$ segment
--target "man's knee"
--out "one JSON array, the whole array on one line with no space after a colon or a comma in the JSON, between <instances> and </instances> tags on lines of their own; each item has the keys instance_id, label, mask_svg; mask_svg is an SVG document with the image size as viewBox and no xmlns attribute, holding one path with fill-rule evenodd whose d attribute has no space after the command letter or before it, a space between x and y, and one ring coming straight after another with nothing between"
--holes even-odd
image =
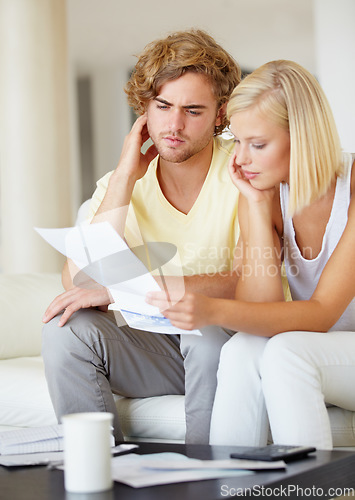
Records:
<instances>
[{"instance_id":1,"label":"man's knee","mask_svg":"<svg viewBox=\"0 0 355 500\"><path fill-rule=\"evenodd\" d=\"M71 339L74 340L77 338L81 340L85 343L95 342L100 334L109 328L113 323L115 326L114 318L110 314L97 311L93 309L81 309L72 315L64 326L58 328L58 323L60 316L55 317L43 327L43 342L50 342L55 345L58 341L61 345L63 340L59 337L66 337L63 341L67 342Z\"/></svg>"},{"instance_id":2,"label":"man's knee","mask_svg":"<svg viewBox=\"0 0 355 500\"><path fill-rule=\"evenodd\" d=\"M185 335L181 336L180 349L183 356L185 357L189 354L195 353L200 356L210 356L214 357L215 355L219 356L220 351L222 347L230 338L230 334L221 328L217 327L206 327L201 330L202 336L194 335Z\"/></svg>"},{"instance_id":3,"label":"man's knee","mask_svg":"<svg viewBox=\"0 0 355 500\"><path fill-rule=\"evenodd\" d=\"M55 317L42 327L42 353L45 358L48 356L61 356L62 352L69 352L73 349L78 339L83 340L89 329L90 331L89 324L94 320L93 311L81 310L73 314L66 324L60 327L58 325L60 315Z\"/></svg>"},{"instance_id":4,"label":"man's knee","mask_svg":"<svg viewBox=\"0 0 355 500\"><path fill-rule=\"evenodd\" d=\"M58 327L59 315L43 326L42 333L42 355L45 363L50 363L53 368L57 364L61 364L62 366L63 358L70 353L70 342L71 332L68 332L68 327L64 326L62 327Z\"/></svg>"},{"instance_id":5,"label":"man's knee","mask_svg":"<svg viewBox=\"0 0 355 500\"><path fill-rule=\"evenodd\" d=\"M191 373L199 373L200 376L211 376L215 377L219 362L221 347L229 340L230 335L220 328L203 328L202 336L190 335L181 336L181 340L180 349L184 359L185 371L187 375Z\"/></svg>"},{"instance_id":6,"label":"man's knee","mask_svg":"<svg viewBox=\"0 0 355 500\"><path fill-rule=\"evenodd\" d=\"M55 345L59 339L60 341L60 334L62 329L63 328L58 326L58 321L59 323L60 316L56 316L43 326L42 331L42 347L45 346L45 347Z\"/></svg>"}]
</instances>

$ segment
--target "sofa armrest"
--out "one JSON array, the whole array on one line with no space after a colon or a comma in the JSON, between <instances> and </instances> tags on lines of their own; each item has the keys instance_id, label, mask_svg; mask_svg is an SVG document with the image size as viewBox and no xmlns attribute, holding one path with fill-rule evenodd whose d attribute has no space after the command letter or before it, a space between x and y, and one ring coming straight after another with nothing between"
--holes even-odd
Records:
<instances>
[{"instance_id":1,"label":"sofa armrest","mask_svg":"<svg viewBox=\"0 0 355 500\"><path fill-rule=\"evenodd\" d=\"M30 273L28 274L0 274L0 316L1 320L0 335L0 359L5 359L26 356L35 356L40 354L41 348L42 317L45 310L54 297L63 292L60 273Z\"/></svg>"}]
</instances>

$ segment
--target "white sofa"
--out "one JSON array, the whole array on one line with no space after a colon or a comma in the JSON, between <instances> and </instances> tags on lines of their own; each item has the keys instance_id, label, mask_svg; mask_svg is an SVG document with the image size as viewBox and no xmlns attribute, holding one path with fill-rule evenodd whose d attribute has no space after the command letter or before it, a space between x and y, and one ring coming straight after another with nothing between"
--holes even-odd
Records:
<instances>
[{"instance_id":1,"label":"white sofa","mask_svg":"<svg viewBox=\"0 0 355 500\"><path fill-rule=\"evenodd\" d=\"M42 316L46 308L54 297L63 291L59 274L46 274L34 273L30 274L0 275L0 316L1 320L0 339L0 431L23 427L51 425L57 423L45 380L43 361L40 355L41 347ZM129 399L117 397L117 405L124 434L128 440L138 440L183 442L185 434L184 401L183 396L172 395L142 399Z\"/></svg>"},{"instance_id":2,"label":"white sofa","mask_svg":"<svg viewBox=\"0 0 355 500\"><path fill-rule=\"evenodd\" d=\"M11 275L0 274L0 316L1 320L0 341L0 431L15 428L56 424L56 418L52 407L45 380L43 362L40 355L41 345L42 315L47 306L54 297L63 291L59 274L46 274L35 273ZM185 433L184 397L170 395L143 399L117 398L117 405L123 430L127 440L183 442ZM336 407L328 408L331 422L335 447L355 447L355 412L346 411Z\"/></svg>"}]
</instances>

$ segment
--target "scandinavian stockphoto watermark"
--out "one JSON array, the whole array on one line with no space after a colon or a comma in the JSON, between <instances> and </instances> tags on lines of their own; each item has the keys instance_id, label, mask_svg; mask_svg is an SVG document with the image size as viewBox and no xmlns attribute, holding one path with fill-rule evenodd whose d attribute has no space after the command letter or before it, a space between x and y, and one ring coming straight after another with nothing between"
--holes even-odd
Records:
<instances>
[{"instance_id":1,"label":"scandinavian stockphoto watermark","mask_svg":"<svg viewBox=\"0 0 355 500\"><path fill-rule=\"evenodd\" d=\"M225 497L229 498L234 497L244 497L277 498L325 498L335 498L343 496L351 497L355 497L355 488L345 488L335 487L327 489L313 485L309 487L301 487L298 485L289 484L284 486L283 485L272 487L268 487L260 485L255 485L249 488L239 488L231 487L227 484L223 484L221 487L220 494L222 498Z\"/></svg>"},{"instance_id":2,"label":"scandinavian stockphoto watermark","mask_svg":"<svg viewBox=\"0 0 355 500\"><path fill-rule=\"evenodd\" d=\"M221 247L211 246L201 246L191 242L184 245L185 265L185 274L189 275L196 274L204 274L210 276L227 276L236 264L238 266L237 271L240 279L246 279L252 277L262 278L267 277L274 277L280 274L280 263L286 259L289 263L287 271L288 275L293 277L297 277L300 271L298 265L293 263L299 256L299 251L296 249L290 250L287 245L279 250L274 247L251 247L247 245L239 246L235 248L225 246ZM308 247L302 248L302 254L312 256L312 249Z\"/></svg>"},{"instance_id":3,"label":"scandinavian stockphoto watermark","mask_svg":"<svg viewBox=\"0 0 355 500\"><path fill-rule=\"evenodd\" d=\"M121 207L94 217L94 224L80 223L66 234L66 247L64 252L75 265L68 265L74 285L80 288L106 287L110 294L112 301L109 307L115 311L138 313L145 315L148 305L142 301L142 307L123 304L122 293L131 293L133 284L138 285L138 295L144 295L158 286L167 293L168 303L172 304L171 300L170 285L174 296L174 302L180 300L185 292L185 276L201 275L214 276L229 276L233 271L237 273L240 279L271 277L280 276L280 264L288 249L286 244L282 249L271 247L240 245L235 246L232 237L226 246L209 245L196 242L188 242L178 247L172 243L157 241L146 241L140 230L140 223L131 207ZM299 271L297 265L288 267L288 272L297 277ZM145 291L142 277L149 275L151 284ZM130 222L126 226L127 233L120 240L118 234L122 235L126 220ZM116 319L121 324L127 324L124 320L115 313ZM233 267L236 261L239 268Z\"/></svg>"}]
</instances>

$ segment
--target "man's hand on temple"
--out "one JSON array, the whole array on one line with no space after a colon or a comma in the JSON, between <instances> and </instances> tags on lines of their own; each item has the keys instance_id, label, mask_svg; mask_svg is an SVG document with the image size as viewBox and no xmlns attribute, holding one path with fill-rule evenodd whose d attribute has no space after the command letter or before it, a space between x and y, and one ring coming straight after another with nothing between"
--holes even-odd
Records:
<instances>
[{"instance_id":1,"label":"man's hand on temple","mask_svg":"<svg viewBox=\"0 0 355 500\"><path fill-rule=\"evenodd\" d=\"M126 173L131 178L136 181L144 176L150 163L158 153L154 145L150 146L145 153L140 152L143 145L150 137L147 128L147 115L145 114L137 119L128 135L126 136L118 166L114 174L121 174Z\"/></svg>"}]
</instances>

